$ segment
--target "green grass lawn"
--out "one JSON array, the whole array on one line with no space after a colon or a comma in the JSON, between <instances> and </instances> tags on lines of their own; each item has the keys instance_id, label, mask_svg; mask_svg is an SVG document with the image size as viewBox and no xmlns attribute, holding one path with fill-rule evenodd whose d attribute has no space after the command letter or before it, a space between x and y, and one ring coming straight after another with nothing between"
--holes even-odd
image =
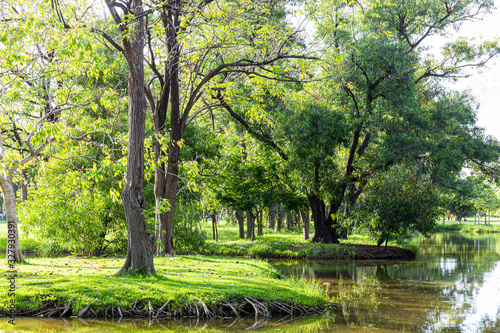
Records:
<instances>
[{"instance_id":1,"label":"green grass lawn","mask_svg":"<svg viewBox=\"0 0 500 333\"><path fill-rule=\"evenodd\" d=\"M484 223L484 217L478 221L474 225L474 215L466 217L467 222L463 221L445 220L444 224L442 219L437 222L437 226L438 230L459 230L465 232L500 232L500 217L492 217L487 219L487 224Z\"/></svg>"},{"instance_id":2,"label":"green grass lawn","mask_svg":"<svg viewBox=\"0 0 500 333\"><path fill-rule=\"evenodd\" d=\"M156 276L146 276L128 275L116 277L112 275L121 268L124 258L79 258L73 257L51 258L28 258L28 264L17 264L16 293L17 311L37 309L47 302L53 300L62 305L73 297L72 306L74 314L90 303L96 309L121 306L123 310L129 308L135 300L150 301L155 310L170 299L169 308L180 308L191 301L200 300L207 304L215 304L226 299L236 304L247 296L277 300L288 302L292 300L305 305L314 306L326 303L324 289L317 283L294 279L279 279L279 272L266 262L250 259L197 256L180 256L171 258L155 258ZM0 267L0 299L7 300L9 274L5 260ZM0 311L5 310L5 304L1 302Z\"/></svg>"}]
</instances>

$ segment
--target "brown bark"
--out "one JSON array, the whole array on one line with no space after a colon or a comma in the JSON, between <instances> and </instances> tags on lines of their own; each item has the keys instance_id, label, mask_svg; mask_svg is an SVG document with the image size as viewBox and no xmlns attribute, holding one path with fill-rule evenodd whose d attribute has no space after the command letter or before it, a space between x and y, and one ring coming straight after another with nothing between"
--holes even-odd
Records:
<instances>
[{"instance_id":1,"label":"brown bark","mask_svg":"<svg viewBox=\"0 0 500 333\"><path fill-rule=\"evenodd\" d=\"M252 242L255 238L255 217L250 210L248 210L246 211L247 229L247 233L246 238L248 238L252 240Z\"/></svg>"},{"instance_id":2,"label":"brown bark","mask_svg":"<svg viewBox=\"0 0 500 333\"><path fill-rule=\"evenodd\" d=\"M314 221L315 230L315 234L312 240L314 242L319 242L329 244L338 244L339 242L336 231L335 222L332 218L332 214L331 213L336 211L336 209L333 209L328 212L326 211L326 207L323 201L314 195L308 195L308 199L310 204Z\"/></svg>"},{"instance_id":3,"label":"brown bark","mask_svg":"<svg viewBox=\"0 0 500 333\"><path fill-rule=\"evenodd\" d=\"M127 28L134 27L130 37L123 36L124 55L127 61L129 70L128 81L128 95L129 101L128 112L129 122L127 168L125 185L122 194L122 199L124 207L128 234L127 245L127 254L125 262L118 274L128 271L137 271L147 274L154 274L152 235L148 234L146 223L143 213L145 197L142 193L144 177L144 139L146 112L146 101L144 89L144 69L143 65L144 53L144 26L143 17L130 19L127 24ZM125 29L123 23L117 13L113 3L106 2L115 21L121 29ZM142 12L142 0L132 0L131 13L138 15Z\"/></svg>"},{"instance_id":4,"label":"brown bark","mask_svg":"<svg viewBox=\"0 0 500 333\"><path fill-rule=\"evenodd\" d=\"M240 239L244 239L245 238L244 221L244 217L243 212L239 211L236 211L235 213L239 228L239 237Z\"/></svg>"},{"instance_id":5,"label":"brown bark","mask_svg":"<svg viewBox=\"0 0 500 333\"><path fill-rule=\"evenodd\" d=\"M218 241L218 234L217 221L218 223L217 217L217 213L215 212L213 213L212 214L212 224L213 234L213 238L217 243Z\"/></svg>"},{"instance_id":6,"label":"brown bark","mask_svg":"<svg viewBox=\"0 0 500 333\"><path fill-rule=\"evenodd\" d=\"M25 262L20 246L19 238L19 234L17 222L16 205L16 200L14 186L12 178L0 175L0 187L4 193L7 227L7 242L6 257L9 264L13 264L15 262Z\"/></svg>"},{"instance_id":7,"label":"brown bark","mask_svg":"<svg viewBox=\"0 0 500 333\"><path fill-rule=\"evenodd\" d=\"M180 113L180 95L178 66L180 59L180 45L177 40L177 29L180 25L179 17L180 15L180 3L176 3L174 7L169 6L169 10L163 13L163 22L166 35L166 43L169 54L168 71L168 76L165 77L168 83L170 90L170 117L171 135L168 156L168 162L165 181L165 190L164 194L165 198L169 202L170 210L160 219L161 241L163 246L162 255L175 256L173 241L173 227L174 223L179 166L180 144L185 125L185 122Z\"/></svg>"}]
</instances>

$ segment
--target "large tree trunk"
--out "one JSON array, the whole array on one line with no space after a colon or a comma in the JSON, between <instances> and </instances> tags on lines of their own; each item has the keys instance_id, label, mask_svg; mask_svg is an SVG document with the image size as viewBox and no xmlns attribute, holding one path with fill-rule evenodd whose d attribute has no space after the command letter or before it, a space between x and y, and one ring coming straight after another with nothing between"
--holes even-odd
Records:
<instances>
[{"instance_id":1,"label":"large tree trunk","mask_svg":"<svg viewBox=\"0 0 500 333\"><path fill-rule=\"evenodd\" d=\"M240 239L244 239L245 238L244 221L244 216L243 212L239 211L236 211L235 213L239 228L239 237Z\"/></svg>"},{"instance_id":2,"label":"large tree trunk","mask_svg":"<svg viewBox=\"0 0 500 333\"><path fill-rule=\"evenodd\" d=\"M170 64L169 76L165 78L168 80L170 89L170 117L171 135L168 156L168 162L166 178L165 198L169 201L170 209L165 216L165 220L161 220L161 236L163 247L163 255L174 256L173 235L173 229L175 213L176 199L178 181L179 163L180 148L182 135L184 128L184 124L180 112L180 99L179 76L178 67L180 59L180 45L177 40L177 29L180 25L179 17L180 13L180 2L168 10L168 18L165 24L167 49L169 53Z\"/></svg>"},{"instance_id":3,"label":"large tree trunk","mask_svg":"<svg viewBox=\"0 0 500 333\"><path fill-rule=\"evenodd\" d=\"M6 257L9 263L10 264L16 262L25 262L20 246L19 238L19 234L17 222L16 204L16 200L14 186L12 179L9 177L4 177L0 175L0 186L3 192L5 201L7 228L7 242Z\"/></svg>"},{"instance_id":4,"label":"large tree trunk","mask_svg":"<svg viewBox=\"0 0 500 333\"><path fill-rule=\"evenodd\" d=\"M338 244L339 242L336 231L335 221L332 218L330 212L326 212L326 207L323 201L315 195L308 195L308 198L312 212L312 214L314 221L315 230L315 234L312 240L314 242L319 242L329 244Z\"/></svg>"},{"instance_id":5,"label":"large tree trunk","mask_svg":"<svg viewBox=\"0 0 500 333\"><path fill-rule=\"evenodd\" d=\"M144 53L144 38L145 40L143 17L136 19L131 19L129 24L134 27L132 36L124 40L124 53L129 67L128 84L129 109L128 111L129 123L127 169L126 180L122 196L126 220L128 236L127 245L127 254L125 262L118 274L128 271L139 271L145 274L154 274L153 251L153 237L147 233L147 226L143 213L145 198L142 193L144 177L144 139L146 112L146 102L144 88L144 69L143 65ZM139 15L142 11L142 0L133 0L132 9L135 15ZM116 11L112 7L112 11L116 16Z\"/></svg>"}]
</instances>

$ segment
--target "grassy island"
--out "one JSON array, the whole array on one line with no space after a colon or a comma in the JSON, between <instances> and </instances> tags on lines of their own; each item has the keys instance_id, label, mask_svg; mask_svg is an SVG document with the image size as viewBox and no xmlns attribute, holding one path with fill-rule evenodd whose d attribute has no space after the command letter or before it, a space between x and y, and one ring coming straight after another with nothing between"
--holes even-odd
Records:
<instances>
[{"instance_id":1,"label":"grassy island","mask_svg":"<svg viewBox=\"0 0 500 333\"><path fill-rule=\"evenodd\" d=\"M322 284L295 278L282 278L270 264L259 260L208 256L180 256L170 258L155 258L156 275L152 276L128 275L114 276L121 266L124 259L71 257L53 258L38 258L28 259L28 263L16 266L17 275L15 278L16 308L18 315L123 317L132 316L173 317L190 315L202 317L235 316L268 316L272 313L309 313L320 312L330 304ZM10 274L4 261L1 267L0 298L7 299ZM0 304L0 310L4 315L7 311L5 304Z\"/></svg>"}]
</instances>

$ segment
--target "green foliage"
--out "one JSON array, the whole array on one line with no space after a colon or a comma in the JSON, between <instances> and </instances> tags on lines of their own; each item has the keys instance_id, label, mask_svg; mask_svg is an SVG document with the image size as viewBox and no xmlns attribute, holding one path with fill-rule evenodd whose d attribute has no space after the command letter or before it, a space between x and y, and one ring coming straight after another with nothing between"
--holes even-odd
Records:
<instances>
[{"instance_id":1,"label":"green foliage","mask_svg":"<svg viewBox=\"0 0 500 333\"><path fill-rule=\"evenodd\" d=\"M199 224L200 218L200 208L197 202L184 202L180 199L176 208L176 213L174 223L174 247L177 253L200 253L205 246L206 235Z\"/></svg>"},{"instance_id":2,"label":"green foliage","mask_svg":"<svg viewBox=\"0 0 500 333\"><path fill-rule=\"evenodd\" d=\"M357 207L357 222L362 228L366 228L372 237L377 240L377 245L381 245L385 241L387 245L390 236L398 238L406 235L410 232L419 232L426 236L431 234L435 229L435 222L439 215L439 202L437 192L430 182L414 171L403 167L395 167L385 173L375 177L366 190Z\"/></svg>"},{"instance_id":3,"label":"green foliage","mask_svg":"<svg viewBox=\"0 0 500 333\"><path fill-rule=\"evenodd\" d=\"M126 241L124 212L119 202L113 199L112 193L119 185L121 176L112 165L98 164L88 165L82 164L82 171L70 171L62 163L53 163L54 169L44 169L36 176L36 187L30 188L30 195L28 200L19 206L19 217L23 224L23 229L28 233L36 234L43 242L38 250L45 254L60 254L69 250L74 253L99 255L104 252L118 252L123 253Z\"/></svg>"}]
</instances>

